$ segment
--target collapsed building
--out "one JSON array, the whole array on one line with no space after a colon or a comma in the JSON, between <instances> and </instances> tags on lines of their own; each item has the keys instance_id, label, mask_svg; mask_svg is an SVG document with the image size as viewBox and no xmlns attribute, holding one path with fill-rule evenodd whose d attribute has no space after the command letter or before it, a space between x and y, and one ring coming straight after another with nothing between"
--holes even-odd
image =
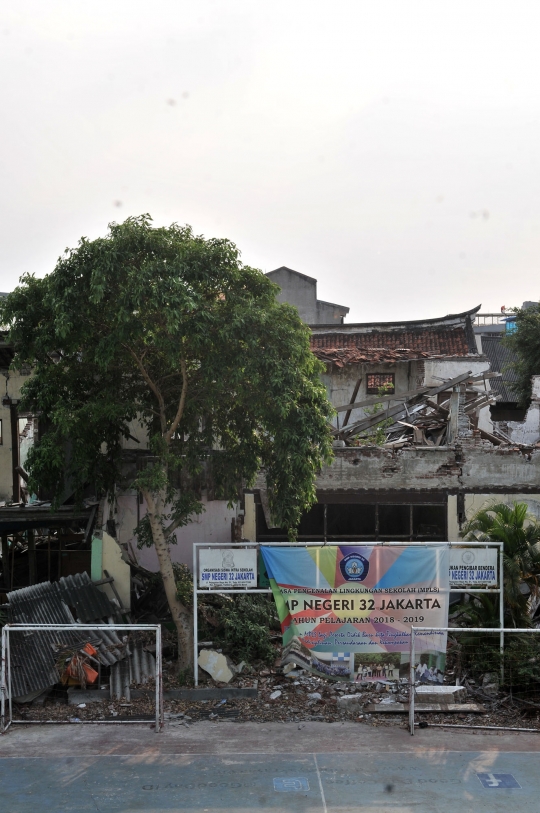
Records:
<instances>
[{"instance_id":1,"label":"collapsed building","mask_svg":"<svg viewBox=\"0 0 540 813\"><path fill-rule=\"evenodd\" d=\"M295 305L310 324L312 351L324 364L323 380L336 413L332 423L335 460L317 476L317 503L304 515L299 528L300 540L456 540L466 518L489 501L524 501L534 515L540 517L540 377L534 378L532 403L527 413L511 412L514 422L502 421L511 387L506 359L496 358L489 343L496 334L500 351L502 316L495 331L486 329L478 307L456 315L412 321L345 324L348 308L317 299L316 280L284 267L267 275L282 286L281 299ZM81 516L67 516L76 509L68 504L62 507L61 526L37 540L43 569L38 580L53 580L87 570L96 581L112 576L121 600L117 602L108 583L101 588L112 600L128 610L135 594L133 573L138 565L155 572L159 568L154 548L138 548L134 529L147 510L142 495L130 486L148 451L146 437L135 421L129 438L123 440L124 474L112 502L88 503ZM187 526L176 530L171 552L174 561L192 565L193 542L286 541L286 532L272 525L263 471L252 489L246 489L240 502L232 507L215 497L210 470L205 471L198 486L205 511ZM19 416L16 409L23 379L8 378L9 398L2 415L6 427L12 415L12 443L0 447L4 462L0 512L0 530L4 540L8 523L27 517L41 506L26 504L21 453L28 445L27 421L33 421L35 439L40 426L34 416ZM22 578L5 578L4 591L27 584ZM18 564L10 547L9 572L17 573ZM61 535L71 535L62 548ZM26 541L20 536L21 555ZM12 351L4 344L5 357Z\"/></svg>"},{"instance_id":2,"label":"collapsed building","mask_svg":"<svg viewBox=\"0 0 540 813\"><path fill-rule=\"evenodd\" d=\"M304 516L299 528L299 540L457 540L464 521L483 505L495 501L518 501L527 503L531 512L540 518L540 375L533 378L533 399L527 414L513 413L518 420L511 433L503 431L497 406L506 396L509 356L495 364L491 348L486 353L475 332L475 322L483 320L478 307L462 313L434 319L386 323L312 325L312 351L326 365L323 380L336 413L332 428L334 436L334 460L317 478L317 503ZM244 537L259 541L286 541L286 531L273 527L262 471L254 489L245 494ZM504 347L498 334L499 350Z\"/></svg>"}]
</instances>

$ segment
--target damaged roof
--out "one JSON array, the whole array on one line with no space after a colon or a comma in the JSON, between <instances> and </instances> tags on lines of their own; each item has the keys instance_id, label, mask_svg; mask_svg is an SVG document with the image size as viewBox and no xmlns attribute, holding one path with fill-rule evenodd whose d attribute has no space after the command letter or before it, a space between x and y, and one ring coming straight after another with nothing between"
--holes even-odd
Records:
<instances>
[{"instance_id":1,"label":"damaged roof","mask_svg":"<svg viewBox=\"0 0 540 813\"><path fill-rule=\"evenodd\" d=\"M460 314L446 316L442 318L395 323L371 323L331 326L312 326L311 348L315 355L322 360L332 362L339 366L352 363L392 363L405 360L422 359L433 357L464 357L478 354L476 343L472 327L472 317L479 309L479 307Z\"/></svg>"}]
</instances>

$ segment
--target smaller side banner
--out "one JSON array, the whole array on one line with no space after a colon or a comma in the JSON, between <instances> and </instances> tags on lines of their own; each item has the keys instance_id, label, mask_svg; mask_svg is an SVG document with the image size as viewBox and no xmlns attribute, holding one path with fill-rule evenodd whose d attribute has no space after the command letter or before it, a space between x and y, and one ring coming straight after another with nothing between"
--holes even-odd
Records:
<instances>
[{"instance_id":1,"label":"smaller side banner","mask_svg":"<svg viewBox=\"0 0 540 813\"><path fill-rule=\"evenodd\" d=\"M210 549L200 548L199 553L199 587L224 588L250 587L257 588L257 554L256 549L222 548Z\"/></svg>"},{"instance_id":2,"label":"smaller side banner","mask_svg":"<svg viewBox=\"0 0 540 813\"><path fill-rule=\"evenodd\" d=\"M398 663L408 660L411 627L448 627L449 587L449 549L441 547L328 546L314 547L260 547L273 592L282 628L285 657L292 648L295 656L288 658L308 668L314 652L318 661L336 662L340 653L354 655L354 663L360 677L368 672L387 677L396 670ZM442 664L446 648L446 633L427 632L422 635L421 649L424 654L433 653L438 663ZM401 656L385 659L381 653L401 653ZM317 670L329 674L330 665L323 668Z\"/></svg>"},{"instance_id":3,"label":"smaller side banner","mask_svg":"<svg viewBox=\"0 0 540 813\"><path fill-rule=\"evenodd\" d=\"M450 550L450 587L498 587L498 550L494 548L455 548Z\"/></svg>"}]
</instances>

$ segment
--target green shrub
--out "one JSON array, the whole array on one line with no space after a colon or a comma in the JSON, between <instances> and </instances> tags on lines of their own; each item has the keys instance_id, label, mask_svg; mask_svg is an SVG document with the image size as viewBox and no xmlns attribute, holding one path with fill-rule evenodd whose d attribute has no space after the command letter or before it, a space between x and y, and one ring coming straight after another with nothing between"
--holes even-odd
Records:
<instances>
[{"instance_id":1,"label":"green shrub","mask_svg":"<svg viewBox=\"0 0 540 813\"><path fill-rule=\"evenodd\" d=\"M199 596L198 609L199 640L212 640L215 646L221 648L237 663L243 660L250 662L257 659L271 664L277 655L269 633L280 628L273 598L259 594L251 595L235 594L229 595L216 593ZM178 597L187 608L193 608L193 577L188 567L183 564L173 564Z\"/></svg>"}]
</instances>

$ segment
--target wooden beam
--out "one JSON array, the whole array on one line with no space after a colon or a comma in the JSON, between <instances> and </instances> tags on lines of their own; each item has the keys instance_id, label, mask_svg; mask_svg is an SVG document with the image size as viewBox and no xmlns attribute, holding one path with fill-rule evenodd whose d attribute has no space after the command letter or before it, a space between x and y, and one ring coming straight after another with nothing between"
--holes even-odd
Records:
<instances>
[{"instance_id":1,"label":"wooden beam","mask_svg":"<svg viewBox=\"0 0 540 813\"><path fill-rule=\"evenodd\" d=\"M335 433L345 437L349 437L367 429L391 417L398 415L401 417L407 417L407 411L404 404L410 402L417 400L420 402L432 397L467 380L471 373L470 371L446 382L442 385L435 388L430 388L426 394L422 395L414 395L407 398L405 402L397 405L386 410L383 410L356 423L347 428Z\"/></svg>"},{"instance_id":2,"label":"wooden beam","mask_svg":"<svg viewBox=\"0 0 540 813\"><path fill-rule=\"evenodd\" d=\"M343 421L342 428L344 428L348 423L351 413L352 409L354 408L354 404L348 406L351 408L345 407L340 407L336 409L336 412L344 411L347 410ZM362 379L361 376L357 381L353 393L352 398L352 402L354 402L359 390Z\"/></svg>"},{"instance_id":3,"label":"wooden beam","mask_svg":"<svg viewBox=\"0 0 540 813\"><path fill-rule=\"evenodd\" d=\"M502 445L505 441L496 437L488 432L482 429L478 429L481 437L488 440L495 445Z\"/></svg>"},{"instance_id":4,"label":"wooden beam","mask_svg":"<svg viewBox=\"0 0 540 813\"><path fill-rule=\"evenodd\" d=\"M28 557L29 575L29 585L34 585L36 580L36 557L35 540L34 529L31 528L27 530Z\"/></svg>"},{"instance_id":5,"label":"wooden beam","mask_svg":"<svg viewBox=\"0 0 540 813\"><path fill-rule=\"evenodd\" d=\"M340 412L348 410L349 414L354 409L378 403L390 401L397 401L404 400L415 395L430 391L430 387L423 387L421 388L412 390L397 394L393 394L384 396L372 396L361 401L352 403L334 408L336 412ZM356 395L354 392L353 397L353 402Z\"/></svg>"}]
</instances>

